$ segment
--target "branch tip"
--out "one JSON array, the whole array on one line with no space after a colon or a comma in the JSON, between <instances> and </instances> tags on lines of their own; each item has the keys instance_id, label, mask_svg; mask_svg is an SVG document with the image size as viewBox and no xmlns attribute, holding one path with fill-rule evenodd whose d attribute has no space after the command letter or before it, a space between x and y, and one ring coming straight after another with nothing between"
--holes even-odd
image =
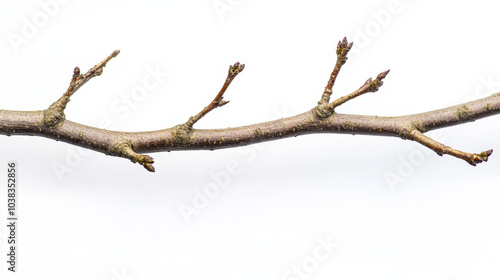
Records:
<instances>
[{"instance_id":1,"label":"branch tip","mask_svg":"<svg viewBox=\"0 0 500 280\"><path fill-rule=\"evenodd\" d=\"M370 77L370 85L369 92L375 92L383 85L383 81L382 80L387 76L390 71L390 69L380 73L372 82Z\"/></svg>"},{"instance_id":2,"label":"branch tip","mask_svg":"<svg viewBox=\"0 0 500 280\"><path fill-rule=\"evenodd\" d=\"M146 163L143 165L145 169L151 172L155 172L155 168L152 164L148 163Z\"/></svg>"},{"instance_id":3,"label":"branch tip","mask_svg":"<svg viewBox=\"0 0 500 280\"><path fill-rule=\"evenodd\" d=\"M337 53L337 58L341 61L339 62L343 64L345 63L347 59L347 55L353 45L353 41L349 43L346 38L345 36L343 39L343 40L338 42L336 53Z\"/></svg>"},{"instance_id":4,"label":"branch tip","mask_svg":"<svg viewBox=\"0 0 500 280\"><path fill-rule=\"evenodd\" d=\"M225 105L230 102L229 100L225 101L227 100L220 100L217 105L219 107L221 107Z\"/></svg>"},{"instance_id":5,"label":"branch tip","mask_svg":"<svg viewBox=\"0 0 500 280\"><path fill-rule=\"evenodd\" d=\"M409 139L413 140L429 148L434 151L439 155L447 154L463 160L474 166L478 164L483 162L487 162L489 157L493 153L492 149L476 154L467 153L450 147L438 142L431 138L425 135L421 132L415 129L408 133Z\"/></svg>"},{"instance_id":6,"label":"branch tip","mask_svg":"<svg viewBox=\"0 0 500 280\"><path fill-rule=\"evenodd\" d=\"M245 66L245 64L241 64L238 62L237 61L234 65L230 65L229 67L228 74L228 79L233 79L241 72L242 72Z\"/></svg>"},{"instance_id":7,"label":"branch tip","mask_svg":"<svg viewBox=\"0 0 500 280\"><path fill-rule=\"evenodd\" d=\"M155 169L153 165L154 161L155 160L151 157L147 155L140 155L141 158L140 159L138 162L139 164L143 165L144 168L151 172L155 172Z\"/></svg>"},{"instance_id":8,"label":"branch tip","mask_svg":"<svg viewBox=\"0 0 500 280\"><path fill-rule=\"evenodd\" d=\"M489 157L493 153L493 149L489 149L491 150L484 151L479 154L471 154L469 163L474 166L476 166L476 164L483 162L487 162Z\"/></svg>"},{"instance_id":9,"label":"branch tip","mask_svg":"<svg viewBox=\"0 0 500 280\"><path fill-rule=\"evenodd\" d=\"M74 72L73 77L76 81L76 77L77 79L80 75L80 69L77 65L74 69Z\"/></svg>"},{"instance_id":10,"label":"branch tip","mask_svg":"<svg viewBox=\"0 0 500 280\"><path fill-rule=\"evenodd\" d=\"M338 42L336 52L337 56L337 60L321 98L318 104L321 105L325 105L329 103L331 94L332 94L332 89L342 66L344 65L347 60L347 55L351 48L352 48L353 44L348 42L346 36L342 40Z\"/></svg>"}]
</instances>

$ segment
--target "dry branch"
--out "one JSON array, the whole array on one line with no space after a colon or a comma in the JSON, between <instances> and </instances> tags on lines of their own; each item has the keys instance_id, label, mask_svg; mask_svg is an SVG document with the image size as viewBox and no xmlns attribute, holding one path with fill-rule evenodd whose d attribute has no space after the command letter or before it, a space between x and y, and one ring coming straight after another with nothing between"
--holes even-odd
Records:
<instances>
[{"instance_id":1,"label":"dry branch","mask_svg":"<svg viewBox=\"0 0 500 280\"><path fill-rule=\"evenodd\" d=\"M90 79L102 74L104 66L114 57L118 55L119 51L114 52L82 76L78 67L75 68L69 87L60 99L55 102L47 109L38 111L18 111L0 110L0 134L42 136L119 157L127 158L142 165L151 172L155 171L152 157L140 154L150 152L192 150L211 150L235 147L300 135L318 133L342 133L387 136L394 136L415 141L433 150L439 155L448 154L464 160L472 165L487 161L493 150L487 150L478 154L463 152L444 145L424 135L428 131L444 127L461 124L500 113L500 93L481 99L458 105L425 113L395 117L387 117L341 114L335 112L335 108L348 101L365 93L377 91L383 84L382 80L387 76L389 70L380 73L373 81L370 77L358 90L330 102L333 86L342 66L346 63L348 53L352 46L345 38L337 44L337 60L324 91L317 106L308 111L298 115L277 120L240 127L221 129L194 129L193 125L212 110L229 103L223 99L223 95L233 80L244 68L243 64L236 63L229 67L228 75L223 86L212 102L196 115L191 117L186 123L162 130L142 132L122 132L105 130L76 123L65 119L64 111L72 95Z\"/></svg>"}]
</instances>

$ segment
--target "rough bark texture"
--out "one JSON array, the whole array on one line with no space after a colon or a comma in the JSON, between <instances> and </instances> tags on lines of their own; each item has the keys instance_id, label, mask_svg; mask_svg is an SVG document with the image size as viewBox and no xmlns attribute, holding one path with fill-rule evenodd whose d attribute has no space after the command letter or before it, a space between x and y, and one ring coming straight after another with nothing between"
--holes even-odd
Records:
<instances>
[{"instance_id":1,"label":"rough bark texture","mask_svg":"<svg viewBox=\"0 0 500 280\"><path fill-rule=\"evenodd\" d=\"M334 108L364 93L377 91L383 84L382 80L386 77L389 71L382 72L373 81L370 77L357 91L330 102L333 85L352 45L345 38L337 45L337 63L317 106L308 111L298 115L277 120L240 127L221 129L194 129L193 125L213 109L229 103L223 100L223 95L234 78L243 70L244 66L237 63L229 67L228 75L221 90L213 101L199 113L183 124L163 130L140 132L127 132L111 131L88 126L65 120L64 111L71 95L90 79L101 74L106 63L120 52L117 50L82 76L78 67L74 71L70 84L64 95L47 109L38 111L16 111L0 110L0 134L41 136L83 147L110 155L127 158L142 165L149 171L154 171L153 160L150 156L138 154L149 152L192 150L211 150L235 147L300 135L318 133L334 133L393 136L416 141L430 148L440 155L448 154L464 160L473 165L487 160L493 150L484 151L478 154L471 154L459 151L437 142L423 134L431 130L472 121L500 113L500 93L478 100L438 110L418 114L395 117L387 117L341 114L335 113Z\"/></svg>"}]
</instances>

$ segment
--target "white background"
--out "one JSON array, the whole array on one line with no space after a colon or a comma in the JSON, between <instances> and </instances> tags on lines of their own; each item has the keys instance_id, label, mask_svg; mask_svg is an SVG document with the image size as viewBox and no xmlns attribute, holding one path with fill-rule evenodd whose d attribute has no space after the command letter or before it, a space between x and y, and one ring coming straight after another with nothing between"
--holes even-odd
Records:
<instances>
[{"instance_id":1,"label":"white background","mask_svg":"<svg viewBox=\"0 0 500 280\"><path fill-rule=\"evenodd\" d=\"M0 262L0 279L124 280L181 279L354 279L400 279L455 280L500 278L499 171L500 166L498 116L453 128L443 129L433 135L448 145L469 152L497 149L488 162L475 167L449 156L440 157L411 142L396 138L326 134L305 136L236 149L216 151L154 153L156 173L149 173L136 164L44 138L23 136L0 136L0 177L4 185L0 194L1 224L5 224L7 160L17 160L19 167L19 188L18 273L8 273L5 261ZM86 71L117 48L122 52L106 66L103 75L90 81L74 95L65 112L69 120L92 126L110 125L114 130L133 131L162 129L182 123L210 102L226 78L228 65L238 61L246 64L245 70L234 81L225 96L231 103L210 113L195 126L199 129L238 126L294 115L311 109L318 101L335 62L335 46L345 36L356 44L334 87L334 97L349 93L383 70L392 69L381 89L340 106L337 112L391 116L421 112L450 106L500 91L498 23L498 1L279 1L220 0L194 1L0 1L0 108L11 110L42 110L58 99L68 86L75 65ZM7 229L0 226L1 260L5 260ZM203 203L199 194L211 187L220 191ZM197 207L197 215L182 216L181 207ZM328 240L336 246L327 255L319 240ZM237 174L227 175L227 164L237 165ZM144 79L156 82L140 94ZM296 265L305 272L299 275L291 272ZM155 81L150 72L161 72Z\"/></svg>"}]
</instances>

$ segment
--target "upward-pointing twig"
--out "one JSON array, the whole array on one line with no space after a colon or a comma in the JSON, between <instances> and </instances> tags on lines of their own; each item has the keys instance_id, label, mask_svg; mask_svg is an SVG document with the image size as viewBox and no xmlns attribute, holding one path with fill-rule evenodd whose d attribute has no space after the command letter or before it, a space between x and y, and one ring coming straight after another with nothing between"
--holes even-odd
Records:
<instances>
[{"instance_id":1,"label":"upward-pointing twig","mask_svg":"<svg viewBox=\"0 0 500 280\"><path fill-rule=\"evenodd\" d=\"M110 60L115 57L120 53L120 50L114 50L109 56L89 70L86 74L80 76L80 70L78 66L74 70L74 74L68 89L64 95L70 96L93 77L99 76L103 73L103 69Z\"/></svg>"},{"instance_id":2,"label":"upward-pointing twig","mask_svg":"<svg viewBox=\"0 0 500 280\"><path fill-rule=\"evenodd\" d=\"M336 53L337 53L337 60L334 68L330 76L329 80L322 96L318 104L321 105L325 105L329 103L330 97L332 93L332 89L338 75L342 66L346 63L347 59L347 55L354 43L348 43L348 42L345 36L343 40L338 42Z\"/></svg>"},{"instance_id":3,"label":"upward-pointing twig","mask_svg":"<svg viewBox=\"0 0 500 280\"><path fill-rule=\"evenodd\" d=\"M220 107L230 102L223 100L223 95L235 77L244 69L245 65L237 62L233 65L229 65L228 75L226 79L224 84L219 92L212 102L196 115L191 117L185 124L185 128L192 129L193 125L204 116L215 108Z\"/></svg>"},{"instance_id":4,"label":"upward-pointing twig","mask_svg":"<svg viewBox=\"0 0 500 280\"><path fill-rule=\"evenodd\" d=\"M116 50L109 55L109 56L89 70L86 74L82 75L80 73L80 69L77 65L74 69L73 75L70 84L68 88L61 98L60 98L44 111L44 122L46 126L52 127L57 125L65 119L64 110L69 102L71 97L76 91L93 77L99 76L103 73L103 69L106 65L112 58L117 56L121 52L118 50Z\"/></svg>"}]
</instances>

